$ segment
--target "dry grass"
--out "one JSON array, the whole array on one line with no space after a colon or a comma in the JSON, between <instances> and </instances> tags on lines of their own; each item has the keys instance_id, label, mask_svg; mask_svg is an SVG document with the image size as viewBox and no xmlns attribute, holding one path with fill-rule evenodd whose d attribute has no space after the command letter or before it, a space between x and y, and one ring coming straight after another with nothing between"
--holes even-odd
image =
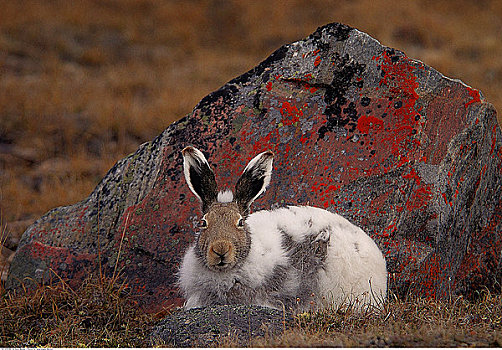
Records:
<instances>
[{"instance_id":1,"label":"dry grass","mask_svg":"<svg viewBox=\"0 0 502 350\"><path fill-rule=\"evenodd\" d=\"M153 324L154 317L140 312L129 293L125 284L121 284L114 280L103 280L96 276L91 276L75 291L62 281L48 286L41 286L32 293L5 294L0 297L0 346L9 347L134 347L147 345L146 340Z\"/></svg>"},{"instance_id":2,"label":"dry grass","mask_svg":"<svg viewBox=\"0 0 502 350\"><path fill-rule=\"evenodd\" d=\"M7 229L6 225L2 222L1 215L0 218L0 295L3 290L2 284L6 279L8 270L9 262L10 257L12 252L6 248L4 246L7 239Z\"/></svg>"},{"instance_id":3,"label":"dry grass","mask_svg":"<svg viewBox=\"0 0 502 350\"><path fill-rule=\"evenodd\" d=\"M418 298L409 298L405 302L394 298L385 303L383 313L371 310L361 313L354 312L349 306L312 313L304 313L295 317L296 325L280 336L250 339L249 345L255 347L381 347L385 346L400 347L497 347L502 346L502 297L482 291L476 301L469 301L460 297L447 301L437 301ZM162 315L148 315L141 312L136 306L126 284L117 278L104 280L98 276L91 276L75 291L62 281L46 286L41 286L32 293L7 294L2 292L0 298L0 346L15 347L149 347L148 335ZM236 346L235 338L222 336L214 346Z\"/></svg>"},{"instance_id":4,"label":"dry grass","mask_svg":"<svg viewBox=\"0 0 502 350\"><path fill-rule=\"evenodd\" d=\"M324 311L312 314L308 313L297 316L298 327L275 339L255 339L250 343L255 346L288 347L322 347L326 346L335 347L460 347L468 346L485 347L498 347L502 345L502 296L482 292L477 301L473 302L460 298L449 301L437 301L418 298L410 298L406 301L401 301L395 298L386 304L384 312L369 311L365 313L357 313L348 308Z\"/></svg>"}]
</instances>

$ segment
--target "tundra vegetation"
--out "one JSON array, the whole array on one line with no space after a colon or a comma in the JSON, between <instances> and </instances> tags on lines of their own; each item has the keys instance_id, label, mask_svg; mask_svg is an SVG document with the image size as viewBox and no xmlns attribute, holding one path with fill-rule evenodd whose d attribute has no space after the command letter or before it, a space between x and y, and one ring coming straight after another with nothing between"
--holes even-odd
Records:
<instances>
[{"instance_id":1,"label":"tundra vegetation","mask_svg":"<svg viewBox=\"0 0 502 350\"><path fill-rule=\"evenodd\" d=\"M495 347L502 346L502 297L482 290L473 301L458 297L440 301L409 296L403 301L391 295L381 311L371 310L362 313L352 310L349 305L295 316L294 325L279 336L249 338L249 345L255 347L308 347L312 346L375 347L389 346L402 347L458 347L462 346ZM121 281L120 275L112 279L90 275L79 288L72 288L64 281L55 281L52 285L42 286L32 293L6 293L2 289L0 303L0 345L6 347L140 347L150 346L148 335L163 316L176 310L165 310L157 314L145 314L137 307L125 281ZM214 346L235 346L235 338L230 334L221 336Z\"/></svg>"}]
</instances>

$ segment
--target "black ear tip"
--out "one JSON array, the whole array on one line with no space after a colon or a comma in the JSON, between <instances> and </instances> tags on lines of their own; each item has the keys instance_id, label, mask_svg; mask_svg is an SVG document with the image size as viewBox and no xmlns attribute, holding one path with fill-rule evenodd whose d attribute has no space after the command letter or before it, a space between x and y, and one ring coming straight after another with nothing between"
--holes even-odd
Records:
<instances>
[{"instance_id":1,"label":"black ear tip","mask_svg":"<svg viewBox=\"0 0 502 350\"><path fill-rule=\"evenodd\" d=\"M182 151L183 156L190 155L194 155L196 153L196 149L195 148L191 146L186 146L188 147L185 147Z\"/></svg>"},{"instance_id":2,"label":"black ear tip","mask_svg":"<svg viewBox=\"0 0 502 350\"><path fill-rule=\"evenodd\" d=\"M276 155L270 150L266 150L268 151L263 152L263 156L267 157L268 158L272 158Z\"/></svg>"}]
</instances>

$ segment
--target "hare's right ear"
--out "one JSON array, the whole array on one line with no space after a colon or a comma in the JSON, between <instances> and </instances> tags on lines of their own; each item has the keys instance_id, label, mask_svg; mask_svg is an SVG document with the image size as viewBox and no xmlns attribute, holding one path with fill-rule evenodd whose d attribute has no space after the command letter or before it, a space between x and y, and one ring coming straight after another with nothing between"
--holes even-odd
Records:
<instances>
[{"instance_id":1,"label":"hare's right ear","mask_svg":"<svg viewBox=\"0 0 502 350\"><path fill-rule=\"evenodd\" d=\"M259 154L250 161L244 170L236 185L236 201L240 208L241 212L247 213L250 205L257 197L265 191L270 182L272 170L272 166L274 154L270 151L266 151Z\"/></svg>"},{"instance_id":2,"label":"hare's right ear","mask_svg":"<svg viewBox=\"0 0 502 350\"><path fill-rule=\"evenodd\" d=\"M214 174L202 152L193 147L190 146L183 149L182 152L184 160L184 173L186 181L190 189L202 203L202 209L204 213L208 210L209 206L217 199L217 186Z\"/></svg>"}]
</instances>

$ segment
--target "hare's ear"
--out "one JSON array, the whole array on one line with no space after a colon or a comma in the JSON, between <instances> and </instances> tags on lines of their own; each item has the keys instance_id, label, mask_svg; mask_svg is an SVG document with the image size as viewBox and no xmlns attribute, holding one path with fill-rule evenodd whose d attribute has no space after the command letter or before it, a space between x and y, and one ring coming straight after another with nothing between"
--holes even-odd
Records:
<instances>
[{"instance_id":1,"label":"hare's ear","mask_svg":"<svg viewBox=\"0 0 502 350\"><path fill-rule=\"evenodd\" d=\"M202 203L202 209L205 214L210 206L216 199L217 195L217 186L214 174L202 152L193 147L190 146L185 148L182 152L184 160L184 173L186 181L190 189Z\"/></svg>"},{"instance_id":2,"label":"hare's ear","mask_svg":"<svg viewBox=\"0 0 502 350\"><path fill-rule=\"evenodd\" d=\"M250 205L257 197L265 191L270 182L272 170L272 166L274 154L270 151L266 151L259 154L250 161L244 170L235 187L236 197L236 201L243 213L247 213Z\"/></svg>"}]
</instances>

